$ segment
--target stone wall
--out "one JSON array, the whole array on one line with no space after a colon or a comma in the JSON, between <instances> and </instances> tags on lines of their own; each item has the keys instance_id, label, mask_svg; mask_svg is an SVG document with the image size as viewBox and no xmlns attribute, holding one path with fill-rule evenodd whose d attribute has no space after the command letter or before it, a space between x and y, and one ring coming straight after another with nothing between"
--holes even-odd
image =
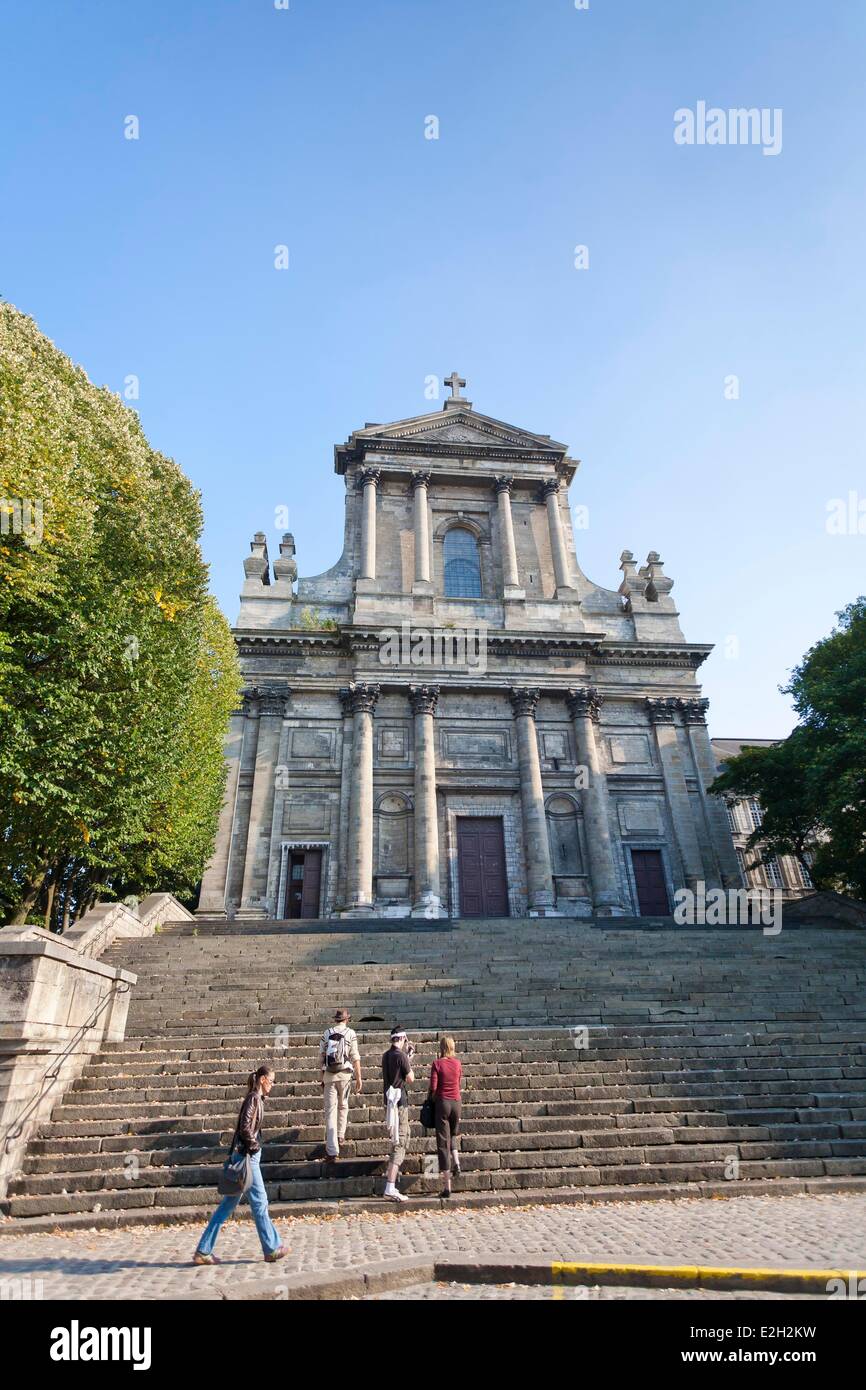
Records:
<instances>
[{"instance_id":1,"label":"stone wall","mask_svg":"<svg viewBox=\"0 0 866 1390\"><path fill-rule=\"evenodd\" d=\"M165 921L187 920L191 916L171 895L162 893L145 898L136 913L122 904L100 904L85 915L74 929L61 936L36 927L4 928L0 933L0 1196L5 1195L8 1182L20 1166L28 1142L81 1073L90 1055L105 1042L123 1040L134 975L96 959L117 938L152 935Z\"/></svg>"}]
</instances>

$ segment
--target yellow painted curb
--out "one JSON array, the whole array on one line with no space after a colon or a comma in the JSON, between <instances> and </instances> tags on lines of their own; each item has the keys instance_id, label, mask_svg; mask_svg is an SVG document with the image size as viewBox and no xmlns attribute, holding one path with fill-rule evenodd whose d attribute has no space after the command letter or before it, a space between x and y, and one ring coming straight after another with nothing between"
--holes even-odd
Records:
<instances>
[{"instance_id":1,"label":"yellow painted curb","mask_svg":"<svg viewBox=\"0 0 866 1390\"><path fill-rule=\"evenodd\" d=\"M597 1262L551 1262L552 1284L560 1287L593 1281L613 1285L619 1281L625 1285L640 1285L660 1287L714 1287L720 1289L740 1289L760 1291L830 1293L829 1284L840 1281L857 1296L859 1290L866 1297L866 1270L840 1269L792 1269L688 1265L678 1266L670 1265Z\"/></svg>"}]
</instances>

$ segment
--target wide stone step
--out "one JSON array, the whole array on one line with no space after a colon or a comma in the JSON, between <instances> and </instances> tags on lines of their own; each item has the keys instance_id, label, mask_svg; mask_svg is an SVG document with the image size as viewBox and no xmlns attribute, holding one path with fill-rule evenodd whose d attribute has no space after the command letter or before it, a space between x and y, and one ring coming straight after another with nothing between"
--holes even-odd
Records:
<instances>
[{"instance_id":1,"label":"wide stone step","mask_svg":"<svg viewBox=\"0 0 866 1390\"><path fill-rule=\"evenodd\" d=\"M531 1089L535 1091L563 1088L656 1086L661 1084L692 1085L715 1084L722 1078L726 1083L750 1086L789 1081L801 1086L816 1081L850 1081L852 1086L860 1080L866 1088L866 1065L857 1064L752 1068L736 1067L659 1069L634 1067L627 1070L616 1070L561 1063L533 1071L523 1068L508 1072L465 1070L463 1091L480 1095L488 1091ZM91 1095L108 1095L112 1102L133 1101L138 1097L150 1101L172 1100L193 1095L202 1101L238 1095L240 1078L237 1073L214 1074L200 1079L196 1073L187 1073L183 1079L164 1077L130 1087L128 1078L117 1076L100 1084L88 1075L80 1079L69 1093L86 1104ZM321 1094L321 1082L314 1071L308 1080L282 1081L278 1077L271 1094L276 1098L311 1096Z\"/></svg>"},{"instance_id":2,"label":"wide stone step","mask_svg":"<svg viewBox=\"0 0 866 1390\"><path fill-rule=\"evenodd\" d=\"M587 1152L589 1162L607 1162L594 1154L628 1151L632 1157L640 1150L646 1153L645 1161L671 1161L673 1150L688 1152L696 1161L706 1157L714 1146L723 1146L724 1155L750 1159L798 1157L843 1157L866 1158L866 1126L858 1136L845 1135L838 1126L740 1127L604 1130L580 1134L573 1131L522 1133L510 1132L487 1136L464 1134L460 1142L466 1168L473 1168L472 1155L499 1154L501 1167L508 1167L507 1156L516 1151L524 1154L579 1150ZM30 1155L23 1176L13 1181L10 1192L59 1191L80 1186L82 1175L189 1164L218 1164L226 1154L220 1136L198 1135L190 1145L137 1146L99 1152L65 1153L48 1156ZM324 1154L321 1132L286 1136L267 1145L267 1163L322 1161ZM385 1144L381 1132L355 1136L341 1145L341 1160L380 1158ZM435 1137L431 1134L413 1138L413 1148L420 1152L436 1153ZM43 1179L50 1180L50 1187L36 1185Z\"/></svg>"},{"instance_id":3,"label":"wide stone step","mask_svg":"<svg viewBox=\"0 0 866 1390\"><path fill-rule=\"evenodd\" d=\"M723 1081L690 1084L662 1083L639 1086L596 1085L588 1086L501 1087L468 1092L465 1099L466 1106L498 1104L513 1106L528 1104L530 1095L534 1104L558 1104L562 1102L629 1103L637 1109L655 1101L686 1099L695 1100L723 1099L732 1109L751 1102L753 1106L759 1097L767 1104L784 1100L789 1107L804 1107L846 1103L859 1105L866 1104L866 1082L828 1079L820 1081L820 1090L809 1090L792 1081L739 1084ZM237 1095L204 1099L150 1100L134 1092L126 1094L126 1103L83 1103L78 1097L56 1107L54 1118L61 1122L91 1119L124 1119L129 1117L132 1103L137 1120L186 1115L220 1115L237 1111ZM322 1092L310 1092L286 1098L296 1100L299 1107L317 1100ZM423 1091L416 1100L420 1106Z\"/></svg>"},{"instance_id":4,"label":"wide stone step","mask_svg":"<svg viewBox=\"0 0 866 1390\"><path fill-rule=\"evenodd\" d=\"M535 1168L468 1172L460 1179L460 1192L511 1192L527 1189L557 1190L617 1186L690 1186L714 1181L723 1192L726 1183L717 1163L672 1163L663 1165ZM84 1193L11 1196L3 1205L12 1217L55 1215L76 1212L131 1211L142 1208L198 1207L205 1213L217 1203L212 1174L207 1184L187 1186L147 1186L139 1181L125 1189L106 1189ZM375 1196L382 1190L380 1172L337 1178L297 1178L265 1182L271 1202L286 1202ZM859 1177L866 1174L866 1161L845 1159L801 1160L796 1159L740 1163L739 1181L797 1178L804 1179ZM421 1175L420 1161L409 1158L400 1184L404 1191L417 1194L436 1193L439 1179Z\"/></svg>"}]
</instances>

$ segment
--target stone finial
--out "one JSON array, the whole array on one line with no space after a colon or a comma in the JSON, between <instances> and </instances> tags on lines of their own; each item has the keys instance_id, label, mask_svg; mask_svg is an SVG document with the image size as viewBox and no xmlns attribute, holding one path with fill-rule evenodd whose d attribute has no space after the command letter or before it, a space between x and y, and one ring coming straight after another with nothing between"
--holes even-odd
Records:
<instances>
[{"instance_id":1,"label":"stone finial","mask_svg":"<svg viewBox=\"0 0 866 1390\"><path fill-rule=\"evenodd\" d=\"M706 725L706 714L709 704L709 699L692 699L681 699L678 703L683 716L683 720L686 725Z\"/></svg>"},{"instance_id":2,"label":"stone finial","mask_svg":"<svg viewBox=\"0 0 866 1390\"><path fill-rule=\"evenodd\" d=\"M441 689L437 686L428 686L411 686L409 694L410 702L413 714L434 714Z\"/></svg>"},{"instance_id":3,"label":"stone finial","mask_svg":"<svg viewBox=\"0 0 866 1390\"><path fill-rule=\"evenodd\" d=\"M250 545L251 554L244 559L244 571L247 579L259 579L263 585L270 585L270 571L266 539L265 533L260 531L255 533Z\"/></svg>"},{"instance_id":4,"label":"stone finial","mask_svg":"<svg viewBox=\"0 0 866 1390\"><path fill-rule=\"evenodd\" d=\"M648 553L646 565L640 569L640 577L645 580L645 596L648 602L656 602L662 597L670 593L674 581L663 574L663 562L657 552L653 551Z\"/></svg>"},{"instance_id":5,"label":"stone finial","mask_svg":"<svg viewBox=\"0 0 866 1390\"><path fill-rule=\"evenodd\" d=\"M380 694L380 688L378 684L357 683L353 682L347 687L340 690L339 694L344 713L353 715L357 713L373 713Z\"/></svg>"},{"instance_id":6,"label":"stone finial","mask_svg":"<svg viewBox=\"0 0 866 1390\"><path fill-rule=\"evenodd\" d=\"M647 698L645 703L650 722L654 724L673 724L681 702L674 697L666 698Z\"/></svg>"},{"instance_id":7,"label":"stone finial","mask_svg":"<svg viewBox=\"0 0 866 1390\"><path fill-rule=\"evenodd\" d=\"M515 716L527 715L534 718L537 704L540 697L540 690L536 688L511 688L509 696Z\"/></svg>"},{"instance_id":8,"label":"stone finial","mask_svg":"<svg viewBox=\"0 0 866 1390\"><path fill-rule=\"evenodd\" d=\"M599 719L601 705L603 701L597 689L593 687L570 688L567 694L567 706L571 717L588 717L597 723Z\"/></svg>"},{"instance_id":9,"label":"stone finial","mask_svg":"<svg viewBox=\"0 0 866 1390\"><path fill-rule=\"evenodd\" d=\"M645 594L647 583L646 579L638 575L633 553L629 550L623 550L620 559L620 566L623 576L618 592L630 603L634 597L643 598Z\"/></svg>"},{"instance_id":10,"label":"stone finial","mask_svg":"<svg viewBox=\"0 0 866 1390\"><path fill-rule=\"evenodd\" d=\"M280 545L280 555L273 565L274 578L278 581L285 580L291 585L297 577L297 563L295 559L295 544L293 534L285 533L282 538Z\"/></svg>"}]
</instances>

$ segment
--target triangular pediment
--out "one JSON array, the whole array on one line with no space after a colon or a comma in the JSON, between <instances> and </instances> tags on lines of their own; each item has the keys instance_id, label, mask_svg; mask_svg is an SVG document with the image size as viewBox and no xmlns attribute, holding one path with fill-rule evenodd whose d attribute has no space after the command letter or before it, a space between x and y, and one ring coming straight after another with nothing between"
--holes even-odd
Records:
<instances>
[{"instance_id":1,"label":"triangular pediment","mask_svg":"<svg viewBox=\"0 0 866 1390\"><path fill-rule=\"evenodd\" d=\"M567 447L544 435L540 435L480 414L473 410L450 409L387 424L369 426L352 435L358 442L376 439L448 445L489 445L530 450L535 453L548 452L552 455L562 455Z\"/></svg>"}]
</instances>

